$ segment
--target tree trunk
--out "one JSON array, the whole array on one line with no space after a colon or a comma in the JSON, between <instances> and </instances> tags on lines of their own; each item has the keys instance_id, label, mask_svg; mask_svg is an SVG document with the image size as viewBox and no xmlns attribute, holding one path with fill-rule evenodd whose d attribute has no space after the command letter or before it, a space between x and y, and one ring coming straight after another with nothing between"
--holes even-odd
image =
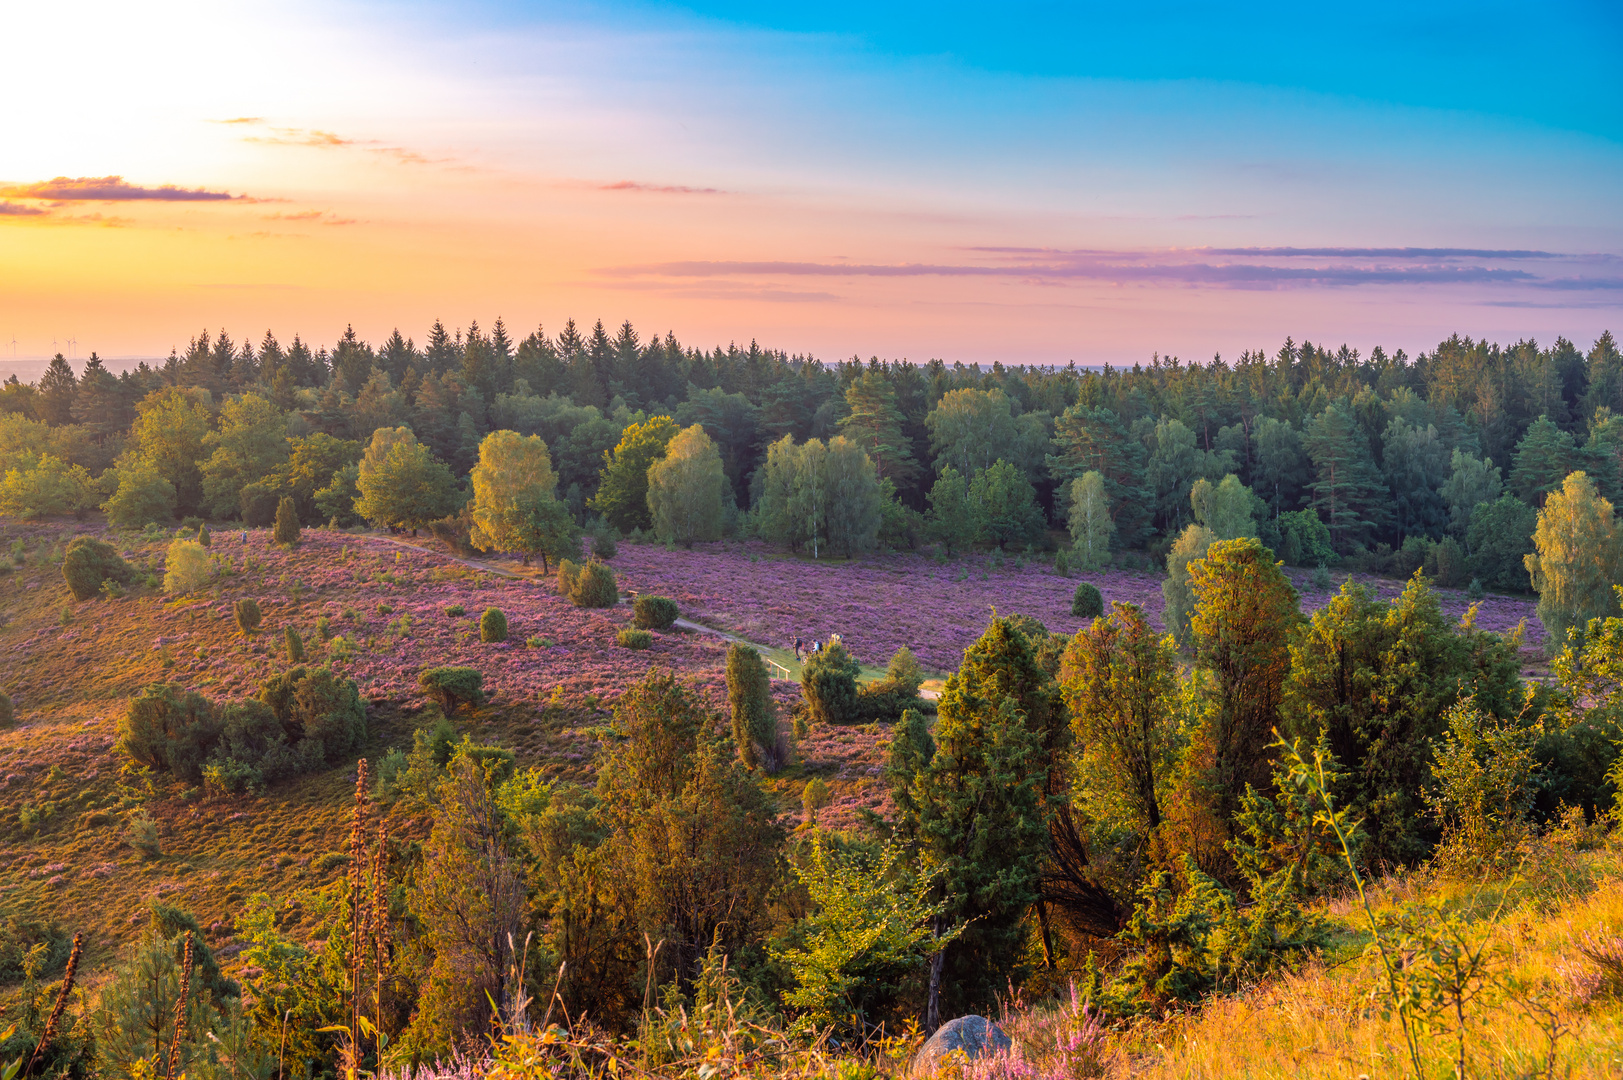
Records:
<instances>
[{"instance_id":1,"label":"tree trunk","mask_svg":"<svg viewBox=\"0 0 1623 1080\"><path fill-rule=\"evenodd\" d=\"M944 950L936 952L931 958L928 995L924 1026L926 1033L933 1034L941 1025L939 1000L942 972L944 965Z\"/></svg>"}]
</instances>

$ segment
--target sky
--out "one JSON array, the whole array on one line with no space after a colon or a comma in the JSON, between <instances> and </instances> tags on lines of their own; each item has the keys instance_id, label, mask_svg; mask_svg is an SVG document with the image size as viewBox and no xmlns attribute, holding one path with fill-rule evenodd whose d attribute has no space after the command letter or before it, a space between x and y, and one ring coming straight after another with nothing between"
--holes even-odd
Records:
<instances>
[{"instance_id":1,"label":"sky","mask_svg":"<svg viewBox=\"0 0 1623 1080\"><path fill-rule=\"evenodd\" d=\"M164 356L202 330L330 345L348 324L375 343L397 328L421 342L435 318L453 327L502 319L514 336L600 319L705 347L752 340L793 353L975 363L1135 363L1156 353L1201 361L1300 340L1420 353L1454 332L1501 342L1566 336L1585 348L1605 329L1623 333L1623 14L1616 2L1280 4L867 4L428 2L83 2L8 9L10 105L0 113L0 357Z\"/></svg>"}]
</instances>

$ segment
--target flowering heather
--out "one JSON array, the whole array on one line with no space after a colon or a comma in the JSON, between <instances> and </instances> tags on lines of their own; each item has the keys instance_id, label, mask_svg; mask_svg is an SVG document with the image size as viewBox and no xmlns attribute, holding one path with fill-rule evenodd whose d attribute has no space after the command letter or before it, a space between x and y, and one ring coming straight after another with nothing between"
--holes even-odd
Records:
<instances>
[{"instance_id":1,"label":"flowering heather","mask_svg":"<svg viewBox=\"0 0 1623 1080\"><path fill-rule=\"evenodd\" d=\"M1127 601L1141 605L1158 625L1163 604L1160 575L1113 569L1063 578L1046 563L1033 562L1017 570L1013 558L994 568L989 557L977 554L943 564L915 554L877 555L850 561L839 559L814 561L755 543L722 543L675 551L644 544L623 544L614 565L624 587L640 592L656 592L676 599L685 616L771 646L788 647L797 635L807 642L837 633L862 663L881 666L902 645L910 647L926 667L939 672L955 670L964 650L982 633L992 613L1032 615L1054 632L1073 633L1087 621L1069 614L1076 583L1084 579L1098 585L1106 602ZM1544 637L1531 599L1492 595L1480 602L1478 628L1506 632L1527 619L1526 645L1539 645ZM1310 571L1290 571L1306 612L1325 606L1334 590L1314 590ZM1444 612L1458 619L1470 604L1462 590L1437 590ZM1385 598L1399 595L1403 582L1357 575Z\"/></svg>"}]
</instances>

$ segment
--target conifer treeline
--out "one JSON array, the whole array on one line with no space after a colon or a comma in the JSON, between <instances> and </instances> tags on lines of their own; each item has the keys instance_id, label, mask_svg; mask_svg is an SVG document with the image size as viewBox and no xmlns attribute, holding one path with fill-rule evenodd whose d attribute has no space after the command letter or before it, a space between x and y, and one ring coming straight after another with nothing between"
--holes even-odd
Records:
<instances>
[{"instance_id":1,"label":"conifer treeline","mask_svg":"<svg viewBox=\"0 0 1623 1080\"><path fill-rule=\"evenodd\" d=\"M208 389L215 405L251 389L293 417L289 434L367 441L377 428L405 426L461 476L474 465L483 435L502 428L545 437L559 475L559 493L579 517L586 514L605 457L629 425L659 414L703 427L715 444L740 507L755 503L769 446L789 434L798 442L844 433L865 450L902 505L924 511L937 478L951 466L967 483L1002 459L1025 476L1049 523L1063 522L1070 483L1091 470L1101 473L1120 547L1173 537L1188 523L1192 483L1234 472L1279 516L1302 508L1316 510L1339 554L1464 531L1476 497L1491 488L1494 471L1521 502L1537 506L1574 467L1587 469L1607 498L1623 496L1623 358L1610 331L1584 351L1563 337L1546 347L1528 339L1507 347L1456 335L1416 357L1287 341L1271 356L1258 349L1202 365L1161 357L1126 369L849 361L832 364L751 344L706 350L685 346L670 334L643 339L628 321L612 336L600 321L584 334L572 320L554 337L539 329L516 342L499 318L488 332L476 324L453 332L437 321L421 347L397 331L376 348L347 329L331 352L265 334L258 344L204 332L162 364L113 376L94 355L79 378L59 356L35 387L12 380L0 388L0 409L54 426L69 458L96 473L114 462L145 398L167 387ZM0 446L11 467L20 448Z\"/></svg>"}]
</instances>

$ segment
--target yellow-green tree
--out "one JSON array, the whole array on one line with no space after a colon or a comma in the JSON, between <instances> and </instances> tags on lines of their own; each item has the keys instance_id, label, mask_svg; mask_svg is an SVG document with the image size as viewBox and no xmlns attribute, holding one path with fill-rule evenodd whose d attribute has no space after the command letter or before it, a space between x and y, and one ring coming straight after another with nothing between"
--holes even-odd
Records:
<instances>
[{"instance_id":1,"label":"yellow-green tree","mask_svg":"<svg viewBox=\"0 0 1623 1080\"><path fill-rule=\"evenodd\" d=\"M1285 680L1291 669L1290 637L1301 618L1297 594L1273 556L1256 538L1246 537L1211 543L1204 557L1189 564L1190 582L1195 599L1191 625L1196 667L1205 673L1200 718L1186 756L1184 846L1209 873L1226 869L1231 824L1247 786L1266 791L1271 774L1269 750L1279 719Z\"/></svg>"},{"instance_id":2,"label":"yellow-green tree","mask_svg":"<svg viewBox=\"0 0 1623 1080\"><path fill-rule=\"evenodd\" d=\"M80 465L70 464L51 454L44 454L26 467L8 469L0 480L0 515L21 518L32 518L78 511L95 505L95 491L89 473Z\"/></svg>"},{"instance_id":3,"label":"yellow-green tree","mask_svg":"<svg viewBox=\"0 0 1623 1080\"><path fill-rule=\"evenodd\" d=\"M591 508L616 528L628 532L635 528L648 529L652 523L648 494L649 468L661 457L680 430L676 422L668 416L656 416L626 428L614 449L606 455L599 486L590 503Z\"/></svg>"},{"instance_id":4,"label":"yellow-green tree","mask_svg":"<svg viewBox=\"0 0 1623 1080\"><path fill-rule=\"evenodd\" d=\"M176 489L177 513L192 514L202 506L203 490L200 462L206 455L205 439L211 428L211 395L201 388L170 387L150 394L137 405L137 418L132 428L133 456L149 460Z\"/></svg>"},{"instance_id":5,"label":"yellow-green tree","mask_svg":"<svg viewBox=\"0 0 1623 1080\"><path fill-rule=\"evenodd\" d=\"M1609 614L1614 606L1611 586L1618 581L1619 541L1612 503L1601 496L1585 471L1571 472L1558 490L1551 491L1538 518L1533 537L1535 552L1523 557L1535 590L1539 593L1538 614L1546 630L1546 649L1557 653L1566 643L1568 630Z\"/></svg>"},{"instance_id":6,"label":"yellow-green tree","mask_svg":"<svg viewBox=\"0 0 1623 1080\"><path fill-rule=\"evenodd\" d=\"M533 556L541 555L545 569L550 557L567 558L576 538L574 523L556 496L557 480L546 443L538 436L524 436L504 429L488 434L480 445L478 462L470 473L473 490L471 540L480 550L518 552L526 565Z\"/></svg>"},{"instance_id":7,"label":"yellow-green tree","mask_svg":"<svg viewBox=\"0 0 1623 1080\"><path fill-rule=\"evenodd\" d=\"M646 497L655 535L661 540L691 546L694 542L718 539L722 533L728 488L719 452L701 425L695 424L683 430L670 440L663 456L648 467L646 481Z\"/></svg>"},{"instance_id":8,"label":"yellow-green tree","mask_svg":"<svg viewBox=\"0 0 1623 1080\"><path fill-rule=\"evenodd\" d=\"M1112 518L1103 475L1094 469L1071 481L1070 494L1069 524L1078 565L1084 570L1096 570L1108 560L1111 539L1115 531L1115 524Z\"/></svg>"},{"instance_id":9,"label":"yellow-green tree","mask_svg":"<svg viewBox=\"0 0 1623 1080\"><path fill-rule=\"evenodd\" d=\"M361 462L357 482L360 497L355 502L355 512L376 526L415 529L455 511L456 497L455 483L449 468L420 443L409 429L402 427L376 430Z\"/></svg>"},{"instance_id":10,"label":"yellow-green tree","mask_svg":"<svg viewBox=\"0 0 1623 1080\"><path fill-rule=\"evenodd\" d=\"M1257 500L1232 472L1215 485L1201 477L1192 485L1190 499L1195 519L1178 537L1167 557L1167 576L1162 587L1165 603L1163 621L1182 649L1191 645L1190 618L1194 604L1189 568L1193 561L1205 557L1209 546L1217 541L1258 536L1253 514Z\"/></svg>"},{"instance_id":11,"label":"yellow-green tree","mask_svg":"<svg viewBox=\"0 0 1623 1080\"><path fill-rule=\"evenodd\" d=\"M242 488L266 477L288 461L287 417L274 404L256 394L250 393L226 402L221 411L219 430L205 435L203 445L209 456L200 466L205 507L211 516L223 518L239 511Z\"/></svg>"}]
</instances>

